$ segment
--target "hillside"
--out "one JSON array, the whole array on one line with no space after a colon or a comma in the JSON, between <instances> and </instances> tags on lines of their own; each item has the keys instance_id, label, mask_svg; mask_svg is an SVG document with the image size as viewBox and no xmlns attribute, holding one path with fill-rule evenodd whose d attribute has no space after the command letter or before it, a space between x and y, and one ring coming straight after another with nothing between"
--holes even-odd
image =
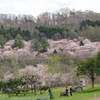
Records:
<instances>
[{"instance_id":1,"label":"hillside","mask_svg":"<svg viewBox=\"0 0 100 100\"><path fill-rule=\"evenodd\" d=\"M40 56L45 57L49 56L50 54L54 52L55 49L57 52L67 52L73 56L83 56L81 55L93 56L97 54L97 53L100 49L100 42L92 42L87 39L85 39L82 37L78 37L77 39L75 38L72 40L67 39L63 39L56 41L55 41L48 39L48 41L50 44L50 48L48 48L47 52L43 53L40 53ZM12 54L12 55L15 54L19 56L23 56L21 55L26 56L31 55L35 55L38 53L34 51L33 52L31 51L30 46L31 41L24 41L25 47L20 49L18 48L16 48L12 49L12 45L14 42L14 40L9 40L9 41L5 43L4 48L0 49L0 56L8 56ZM83 41L84 42L84 46L80 46L80 41Z\"/></svg>"},{"instance_id":2,"label":"hillside","mask_svg":"<svg viewBox=\"0 0 100 100\"><path fill-rule=\"evenodd\" d=\"M34 51L34 50L32 51L30 47L31 43L31 41L23 41L25 46L24 47L24 48L19 49L18 47L12 48L12 46L14 42L14 40L9 40L9 41L5 43L4 48L1 48L0 51L0 79L3 79L5 74L6 77L6 74L4 73L10 72L16 74L14 75L18 74L18 70L23 69L26 67L33 66L31 65L35 66L31 68L34 68L38 66L38 65L43 66L52 66L53 69L49 71L51 72L50 73L54 70L54 71L58 69L59 72L59 68L58 68L60 65L60 72L62 73L62 77L61 78L62 82L61 84L65 85L66 83L69 84L74 84L75 82L78 83L79 81L78 77L77 77L75 72L74 69L77 68L77 61L80 60L86 60L86 57L92 57L97 55L98 51L100 51L100 42L92 42L89 40L82 37L77 37L79 38L74 38L73 40L67 39L69 38L63 39L56 41L49 39L48 40L49 44L50 42L50 48L47 49L47 52L41 53ZM53 74L55 75L49 74L48 75L44 77L47 78L47 82L49 77L52 81L57 80L60 74L58 73ZM80 41L83 41L84 45L82 46L80 46ZM53 55L55 50L56 50L57 55ZM48 61L51 59L53 62ZM52 79L51 77L52 76ZM65 78L66 77L68 78Z\"/></svg>"}]
</instances>

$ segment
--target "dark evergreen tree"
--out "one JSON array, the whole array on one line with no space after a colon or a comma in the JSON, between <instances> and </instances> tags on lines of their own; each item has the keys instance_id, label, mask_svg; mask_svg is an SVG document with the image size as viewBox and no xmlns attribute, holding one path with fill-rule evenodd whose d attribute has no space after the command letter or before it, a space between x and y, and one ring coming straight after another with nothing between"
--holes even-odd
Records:
<instances>
[{"instance_id":1,"label":"dark evergreen tree","mask_svg":"<svg viewBox=\"0 0 100 100\"><path fill-rule=\"evenodd\" d=\"M25 30L27 31L23 30L23 39L27 41L30 40L31 40L31 34L29 30Z\"/></svg>"},{"instance_id":2,"label":"dark evergreen tree","mask_svg":"<svg viewBox=\"0 0 100 100\"><path fill-rule=\"evenodd\" d=\"M80 41L80 46L84 46L84 45L83 41Z\"/></svg>"},{"instance_id":3,"label":"dark evergreen tree","mask_svg":"<svg viewBox=\"0 0 100 100\"><path fill-rule=\"evenodd\" d=\"M50 46L50 45L47 40L46 38L42 38L41 42L42 52L46 52L48 47Z\"/></svg>"},{"instance_id":4,"label":"dark evergreen tree","mask_svg":"<svg viewBox=\"0 0 100 100\"><path fill-rule=\"evenodd\" d=\"M55 54L57 54L57 50L56 49L52 52Z\"/></svg>"},{"instance_id":5,"label":"dark evergreen tree","mask_svg":"<svg viewBox=\"0 0 100 100\"><path fill-rule=\"evenodd\" d=\"M14 48L15 47L23 48L24 46L24 44L22 40L22 37L18 34L15 39L15 41L12 47Z\"/></svg>"},{"instance_id":6,"label":"dark evergreen tree","mask_svg":"<svg viewBox=\"0 0 100 100\"><path fill-rule=\"evenodd\" d=\"M37 39L35 42L34 40L33 47L35 50L35 51L39 51L41 47L41 45L39 41Z\"/></svg>"},{"instance_id":7,"label":"dark evergreen tree","mask_svg":"<svg viewBox=\"0 0 100 100\"><path fill-rule=\"evenodd\" d=\"M7 36L5 36L7 40L8 41L13 39L13 38L9 32L8 34L5 35Z\"/></svg>"},{"instance_id":8,"label":"dark evergreen tree","mask_svg":"<svg viewBox=\"0 0 100 100\"><path fill-rule=\"evenodd\" d=\"M0 42L1 48L3 48L6 41L6 40L3 35L0 35Z\"/></svg>"},{"instance_id":9,"label":"dark evergreen tree","mask_svg":"<svg viewBox=\"0 0 100 100\"><path fill-rule=\"evenodd\" d=\"M1 29L4 29L3 25L1 25Z\"/></svg>"}]
</instances>

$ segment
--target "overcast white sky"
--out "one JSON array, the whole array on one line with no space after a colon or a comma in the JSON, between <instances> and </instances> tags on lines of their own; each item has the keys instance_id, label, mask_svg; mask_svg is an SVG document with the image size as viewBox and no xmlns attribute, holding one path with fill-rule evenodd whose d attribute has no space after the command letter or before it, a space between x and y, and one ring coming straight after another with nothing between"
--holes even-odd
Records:
<instances>
[{"instance_id":1,"label":"overcast white sky","mask_svg":"<svg viewBox=\"0 0 100 100\"><path fill-rule=\"evenodd\" d=\"M60 10L62 8L68 7L71 11L73 8L77 11L78 10L86 11L84 10L91 10L99 13L100 11L100 0L0 0L0 13L5 14L31 14L36 17L38 15L42 13L47 11L48 12L52 12Z\"/></svg>"}]
</instances>

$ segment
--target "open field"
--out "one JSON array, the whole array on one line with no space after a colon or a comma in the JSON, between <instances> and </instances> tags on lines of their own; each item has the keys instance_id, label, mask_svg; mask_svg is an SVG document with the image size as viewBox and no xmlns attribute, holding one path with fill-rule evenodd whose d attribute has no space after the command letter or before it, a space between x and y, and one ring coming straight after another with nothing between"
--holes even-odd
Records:
<instances>
[{"instance_id":1,"label":"open field","mask_svg":"<svg viewBox=\"0 0 100 100\"><path fill-rule=\"evenodd\" d=\"M71 97L72 96L66 97L62 96L62 97L59 96L61 92L61 91L65 91L65 88L60 87L58 88L53 88L52 91L54 95L55 99L53 100L87 100L91 98L100 97L100 86L94 88L88 87L84 87L82 92L73 92L73 96ZM7 94L0 94L0 99L5 100L36 100L38 98L48 98L47 100L49 100L49 96L48 93L49 92L46 92L42 94L37 93L37 95L32 95L34 94L29 93L25 96L22 95L24 94L19 94L18 98L17 96L16 98L15 94L11 94L11 99L10 97L9 99ZM5 98L7 99L4 99Z\"/></svg>"}]
</instances>

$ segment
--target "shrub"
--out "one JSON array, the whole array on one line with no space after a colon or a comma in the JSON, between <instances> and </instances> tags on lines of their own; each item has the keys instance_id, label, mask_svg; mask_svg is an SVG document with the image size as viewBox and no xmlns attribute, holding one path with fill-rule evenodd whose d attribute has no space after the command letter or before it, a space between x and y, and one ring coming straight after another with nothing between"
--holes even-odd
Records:
<instances>
[{"instance_id":1,"label":"shrub","mask_svg":"<svg viewBox=\"0 0 100 100\"><path fill-rule=\"evenodd\" d=\"M40 88L40 90L46 92L44 91L48 90L49 87L48 86L44 86Z\"/></svg>"},{"instance_id":2,"label":"shrub","mask_svg":"<svg viewBox=\"0 0 100 100\"><path fill-rule=\"evenodd\" d=\"M83 41L80 41L80 46L84 46L84 45Z\"/></svg>"}]
</instances>

